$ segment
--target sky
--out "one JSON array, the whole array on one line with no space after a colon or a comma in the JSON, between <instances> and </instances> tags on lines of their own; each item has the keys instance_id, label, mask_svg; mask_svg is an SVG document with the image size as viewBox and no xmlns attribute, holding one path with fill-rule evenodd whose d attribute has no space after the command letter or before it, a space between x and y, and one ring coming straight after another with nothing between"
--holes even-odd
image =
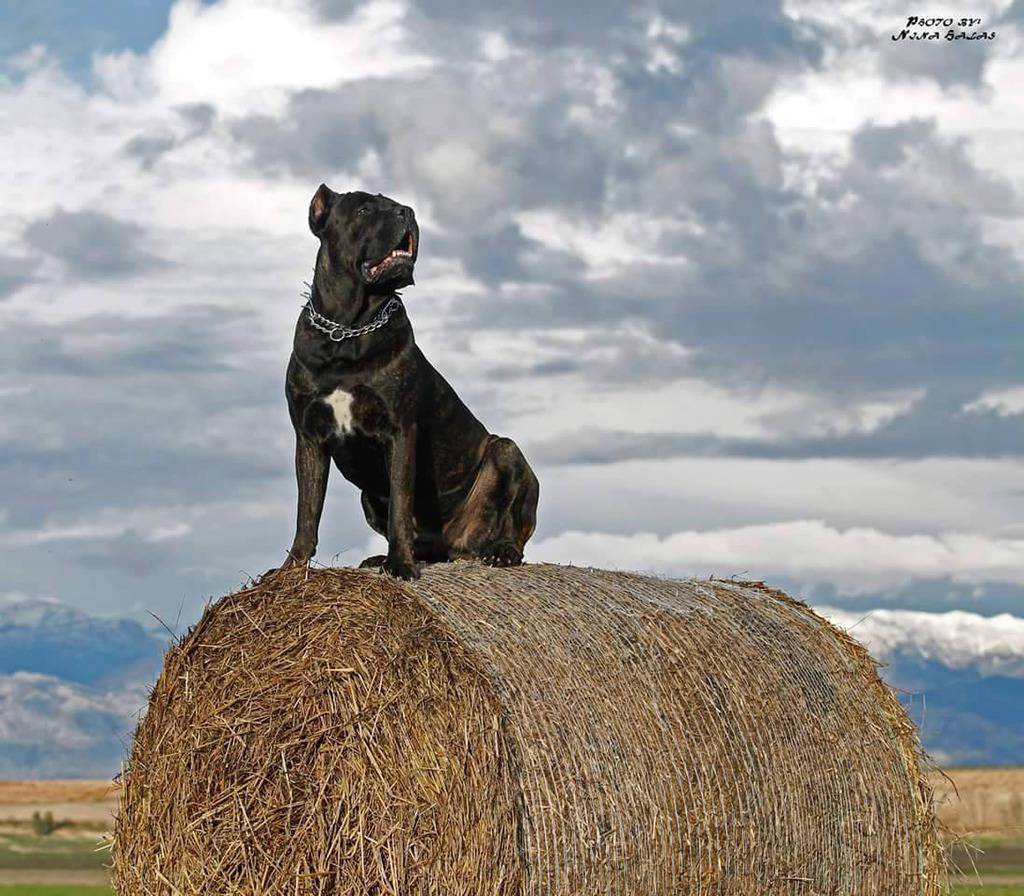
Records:
<instances>
[{"instance_id":1,"label":"sky","mask_svg":"<svg viewBox=\"0 0 1024 896\"><path fill-rule=\"evenodd\" d=\"M519 442L542 482L538 526L526 558L675 574L763 579L848 613L870 608L1024 614L1024 107L1024 2L981 0L970 9L994 40L892 41L915 8L874 0L566 4L375 0L230 0L83 4L50 0L0 8L0 163L5 171L0 231L0 594L53 598L96 614L193 621L206 601L281 563L293 533L295 485L282 379L316 246L305 220L317 184L383 193L415 208L422 232L416 284L403 292L419 344L486 426ZM380 548L363 521L355 488L334 471L321 530L319 561L352 563Z\"/></svg>"}]
</instances>

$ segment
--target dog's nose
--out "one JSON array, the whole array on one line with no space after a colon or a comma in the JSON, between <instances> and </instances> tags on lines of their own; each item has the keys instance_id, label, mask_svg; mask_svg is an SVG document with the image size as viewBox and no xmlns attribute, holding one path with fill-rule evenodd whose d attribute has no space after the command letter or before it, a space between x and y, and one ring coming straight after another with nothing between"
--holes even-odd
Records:
<instances>
[{"instance_id":1,"label":"dog's nose","mask_svg":"<svg viewBox=\"0 0 1024 896\"><path fill-rule=\"evenodd\" d=\"M396 211L396 214L399 220L403 222L407 222L412 219L412 212L411 208L404 206L399 206Z\"/></svg>"}]
</instances>

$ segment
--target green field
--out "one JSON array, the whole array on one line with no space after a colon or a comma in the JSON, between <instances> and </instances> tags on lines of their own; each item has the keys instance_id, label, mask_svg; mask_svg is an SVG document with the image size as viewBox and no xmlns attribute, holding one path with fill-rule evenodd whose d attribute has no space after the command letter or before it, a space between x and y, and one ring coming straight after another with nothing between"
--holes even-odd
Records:
<instances>
[{"instance_id":1,"label":"green field","mask_svg":"<svg viewBox=\"0 0 1024 896\"><path fill-rule=\"evenodd\" d=\"M41 837L26 833L22 834L0 834L0 870L15 870L43 868L69 871L102 870L109 858L109 853L104 849L98 849L99 839L93 836L59 837L54 835ZM10 891L4 889L3 896L10 896Z\"/></svg>"},{"instance_id":2,"label":"green field","mask_svg":"<svg viewBox=\"0 0 1024 896\"><path fill-rule=\"evenodd\" d=\"M26 832L0 833L0 896L111 896L110 888L104 885L109 852L98 848L101 844L99 834L91 831L71 831L66 833L41 836Z\"/></svg>"}]
</instances>

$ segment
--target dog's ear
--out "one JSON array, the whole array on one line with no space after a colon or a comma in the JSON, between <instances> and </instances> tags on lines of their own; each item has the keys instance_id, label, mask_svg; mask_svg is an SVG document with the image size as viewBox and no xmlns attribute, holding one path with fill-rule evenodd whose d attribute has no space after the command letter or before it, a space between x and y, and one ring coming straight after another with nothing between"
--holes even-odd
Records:
<instances>
[{"instance_id":1,"label":"dog's ear","mask_svg":"<svg viewBox=\"0 0 1024 896\"><path fill-rule=\"evenodd\" d=\"M309 226L313 234L319 236L325 223L336 196L334 192L324 184L321 184L312 198L309 209Z\"/></svg>"}]
</instances>

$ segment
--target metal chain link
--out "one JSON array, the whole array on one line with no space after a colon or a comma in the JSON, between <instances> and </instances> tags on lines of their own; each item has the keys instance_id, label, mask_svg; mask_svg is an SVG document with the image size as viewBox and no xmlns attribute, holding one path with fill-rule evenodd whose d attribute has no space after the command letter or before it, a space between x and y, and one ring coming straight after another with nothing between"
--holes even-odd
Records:
<instances>
[{"instance_id":1,"label":"metal chain link","mask_svg":"<svg viewBox=\"0 0 1024 896\"><path fill-rule=\"evenodd\" d=\"M322 332L335 342L368 334L384 326L396 310L402 307L401 297L397 292L393 295L374 319L367 324L356 327L339 324L321 314L313 307L311 293L303 293L307 300L305 307L310 324L316 329Z\"/></svg>"}]
</instances>

